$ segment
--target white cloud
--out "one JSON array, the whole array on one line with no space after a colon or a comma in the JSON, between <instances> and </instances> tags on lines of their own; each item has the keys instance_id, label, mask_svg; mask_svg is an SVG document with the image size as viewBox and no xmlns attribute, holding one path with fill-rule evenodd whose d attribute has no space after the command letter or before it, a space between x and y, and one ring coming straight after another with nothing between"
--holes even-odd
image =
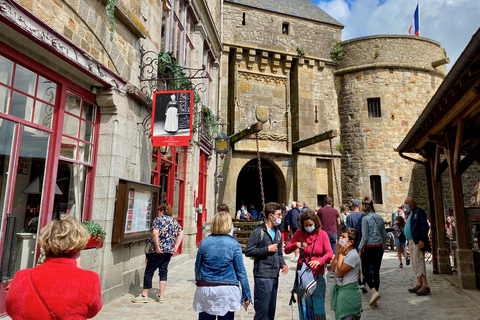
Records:
<instances>
[{"instance_id":1,"label":"white cloud","mask_svg":"<svg viewBox=\"0 0 480 320\"><path fill-rule=\"evenodd\" d=\"M416 0L332 0L330 1L316 1L317 5L345 26L342 37L344 40L364 36L382 34L408 34L408 29L411 23L417 2ZM474 34L480 26L480 6L477 0L420 0L420 35L441 42L452 62L447 66L448 70L457 59Z\"/></svg>"}]
</instances>

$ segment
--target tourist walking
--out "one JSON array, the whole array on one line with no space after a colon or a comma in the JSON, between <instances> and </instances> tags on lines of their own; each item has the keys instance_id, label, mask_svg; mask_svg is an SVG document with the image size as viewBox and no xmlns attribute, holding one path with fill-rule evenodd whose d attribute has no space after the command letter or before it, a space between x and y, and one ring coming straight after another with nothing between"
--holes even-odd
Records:
<instances>
[{"instance_id":1,"label":"tourist walking","mask_svg":"<svg viewBox=\"0 0 480 320\"><path fill-rule=\"evenodd\" d=\"M340 218L338 210L332 207L333 202L331 197L325 197L325 206L318 210L317 214L319 218L322 225L322 230L324 230L328 235L333 253L335 255L336 247L337 233L337 229L340 224Z\"/></svg>"},{"instance_id":2,"label":"tourist walking","mask_svg":"<svg viewBox=\"0 0 480 320\"><path fill-rule=\"evenodd\" d=\"M337 248L336 253L331 263L331 268L335 271L335 275L334 279L335 283L331 290L331 308L335 313L336 320L351 320L360 319L362 310L362 295L357 282L357 276L360 269L361 262L357 251L355 247L359 240L358 232L352 228L344 228L337 243Z\"/></svg>"},{"instance_id":3,"label":"tourist walking","mask_svg":"<svg viewBox=\"0 0 480 320\"><path fill-rule=\"evenodd\" d=\"M402 255L405 256L406 262L408 266L409 264L409 259L406 252L405 253L406 237L404 232L405 226L405 221L403 217L399 215L395 217L396 221L396 222L394 226L395 246L397 251L397 256L399 260L400 264L399 263L399 268L403 268L402 257Z\"/></svg>"},{"instance_id":4,"label":"tourist walking","mask_svg":"<svg viewBox=\"0 0 480 320\"><path fill-rule=\"evenodd\" d=\"M256 226L250 237L246 247L245 256L254 258L254 267L253 271L254 279L254 307L255 313L254 320L273 320L275 315L279 275L280 269L283 274L287 274L289 269L284 260L281 242L281 233L276 227L281 224L281 207L279 203L271 202L265 205L266 222Z\"/></svg>"},{"instance_id":5,"label":"tourist walking","mask_svg":"<svg viewBox=\"0 0 480 320\"><path fill-rule=\"evenodd\" d=\"M300 227L299 222L300 215L301 213L298 208L298 204L295 200L291 202L292 209L288 211L286 218L287 225L289 226L289 230L293 236L296 232ZM297 263L299 256L299 251L298 249L294 251L294 256L293 261Z\"/></svg>"},{"instance_id":6,"label":"tourist walking","mask_svg":"<svg viewBox=\"0 0 480 320\"><path fill-rule=\"evenodd\" d=\"M58 319L83 319L92 318L102 309L101 287L98 273L81 269L77 265L76 258L85 247L91 237L85 226L72 217L61 215L59 219L51 220L40 232L39 242L44 250L46 258L42 264L32 269L19 270L14 276L7 294L5 305L7 314L14 320L35 319L51 319L52 314Z\"/></svg>"},{"instance_id":7,"label":"tourist walking","mask_svg":"<svg viewBox=\"0 0 480 320\"><path fill-rule=\"evenodd\" d=\"M321 223L317 215L311 210L303 213L300 217L300 228L293 236L291 240L284 250L287 254L292 252L296 249L300 249L303 253L298 261L297 270L300 270L303 262L303 256L308 266L312 271L317 285L313 293L310 297L297 296L300 320L309 320L326 319L325 312L325 299L326 289L325 266L332 259L333 255L327 233L323 231Z\"/></svg>"},{"instance_id":8,"label":"tourist walking","mask_svg":"<svg viewBox=\"0 0 480 320\"><path fill-rule=\"evenodd\" d=\"M430 288L428 284L426 276L425 251L431 251L431 248L428 236L429 227L425 211L417 206L413 198L409 197L405 199L405 210L408 214L404 232L409 244L410 255L411 257L412 268L415 274L417 282L416 286L408 290L411 293L415 293L418 295L426 295L430 294Z\"/></svg>"},{"instance_id":9,"label":"tourist walking","mask_svg":"<svg viewBox=\"0 0 480 320\"><path fill-rule=\"evenodd\" d=\"M159 269L159 292L154 301L164 304L164 293L167 281L168 267L172 254L178 250L183 238L183 230L176 220L172 217L173 211L171 207L168 203L163 203L158 208L158 217L153 220L152 227L152 237L148 240L147 247L150 248L148 253L146 253L146 266L144 275L143 290L141 294L131 300L135 303L146 303L148 292L152 287L152 281L155 271Z\"/></svg>"},{"instance_id":10,"label":"tourist walking","mask_svg":"<svg viewBox=\"0 0 480 320\"><path fill-rule=\"evenodd\" d=\"M384 251L386 244L386 233L384 221L382 217L374 212L374 203L369 195L362 200L362 210L365 215L362 221L362 237L359 246L359 254L362 262L361 262L363 277L373 293L369 304L373 307L377 307L377 302L381 297L379 292L380 280L380 269ZM372 275L370 272L370 266L372 266Z\"/></svg>"},{"instance_id":11,"label":"tourist walking","mask_svg":"<svg viewBox=\"0 0 480 320\"><path fill-rule=\"evenodd\" d=\"M193 307L196 312L199 312L199 320L232 320L236 311L240 310L243 303L247 308L252 300L247 276L243 261L243 256L240 244L229 234L233 220L228 212L219 212L213 217L211 226L212 234L206 238L202 240L197 251L195 266L195 279L197 288L194 296ZM241 285L242 289L240 292L239 285Z\"/></svg>"},{"instance_id":12,"label":"tourist walking","mask_svg":"<svg viewBox=\"0 0 480 320\"><path fill-rule=\"evenodd\" d=\"M355 244L355 248L356 248L358 252L358 246L362 237L362 220L364 216L363 212L360 211L361 205L361 201L357 199L352 199L352 212L346 217L345 222L346 228L353 228L358 231L359 237L359 241ZM363 293L367 293L367 291L364 280L362 278L361 269L358 274L358 283L360 288Z\"/></svg>"}]
</instances>

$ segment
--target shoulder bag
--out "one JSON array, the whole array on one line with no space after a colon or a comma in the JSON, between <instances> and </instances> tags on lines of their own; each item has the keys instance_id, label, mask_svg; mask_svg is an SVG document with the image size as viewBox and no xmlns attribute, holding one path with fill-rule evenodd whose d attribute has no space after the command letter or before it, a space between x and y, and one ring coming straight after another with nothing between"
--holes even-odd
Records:
<instances>
[{"instance_id":1,"label":"shoulder bag","mask_svg":"<svg viewBox=\"0 0 480 320\"><path fill-rule=\"evenodd\" d=\"M301 238L301 247L300 249L302 257L302 264L299 269L297 267L297 275L296 273L297 278L296 285L297 285L296 292L298 296L305 297L310 297L313 293L316 288L317 283L314 277L313 272L308 265L308 263L305 258L304 251L303 242L303 238ZM312 258L315 245L318 236L318 234L313 243L310 257Z\"/></svg>"},{"instance_id":2,"label":"shoulder bag","mask_svg":"<svg viewBox=\"0 0 480 320\"><path fill-rule=\"evenodd\" d=\"M31 269L29 274L30 282L37 296L40 300L46 309L49 313L51 319L54 320L58 320L57 316L54 313L43 298L38 290L38 289L35 284L32 277L32 271Z\"/></svg>"}]
</instances>

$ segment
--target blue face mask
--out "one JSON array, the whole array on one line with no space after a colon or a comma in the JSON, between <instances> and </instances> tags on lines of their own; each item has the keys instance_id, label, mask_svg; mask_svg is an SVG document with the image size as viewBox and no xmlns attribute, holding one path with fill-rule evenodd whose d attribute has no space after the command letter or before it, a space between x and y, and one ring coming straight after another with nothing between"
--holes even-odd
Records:
<instances>
[{"instance_id":1,"label":"blue face mask","mask_svg":"<svg viewBox=\"0 0 480 320\"><path fill-rule=\"evenodd\" d=\"M405 211L405 212L409 212L410 210L409 205L407 204L404 205Z\"/></svg>"},{"instance_id":2,"label":"blue face mask","mask_svg":"<svg viewBox=\"0 0 480 320\"><path fill-rule=\"evenodd\" d=\"M309 233L313 232L315 228L315 226L314 226L307 228L308 227L304 227L305 231L307 231Z\"/></svg>"},{"instance_id":3,"label":"blue face mask","mask_svg":"<svg viewBox=\"0 0 480 320\"><path fill-rule=\"evenodd\" d=\"M299 210L302 210L303 208L304 207L299 207Z\"/></svg>"}]
</instances>

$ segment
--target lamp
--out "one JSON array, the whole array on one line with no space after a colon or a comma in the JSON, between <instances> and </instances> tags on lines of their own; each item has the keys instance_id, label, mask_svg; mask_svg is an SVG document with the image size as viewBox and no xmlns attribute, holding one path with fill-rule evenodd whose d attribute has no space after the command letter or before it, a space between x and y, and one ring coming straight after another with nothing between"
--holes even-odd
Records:
<instances>
[{"instance_id":1,"label":"lamp","mask_svg":"<svg viewBox=\"0 0 480 320\"><path fill-rule=\"evenodd\" d=\"M224 179L224 177L222 173L223 172L220 172L217 177L217 179L218 183L222 183Z\"/></svg>"},{"instance_id":2,"label":"lamp","mask_svg":"<svg viewBox=\"0 0 480 320\"><path fill-rule=\"evenodd\" d=\"M223 132L215 138L215 152L220 155L222 159L224 158L225 154L229 155L230 142L230 138Z\"/></svg>"},{"instance_id":3,"label":"lamp","mask_svg":"<svg viewBox=\"0 0 480 320\"><path fill-rule=\"evenodd\" d=\"M160 153L164 156L168 153L169 146L159 146Z\"/></svg>"}]
</instances>

